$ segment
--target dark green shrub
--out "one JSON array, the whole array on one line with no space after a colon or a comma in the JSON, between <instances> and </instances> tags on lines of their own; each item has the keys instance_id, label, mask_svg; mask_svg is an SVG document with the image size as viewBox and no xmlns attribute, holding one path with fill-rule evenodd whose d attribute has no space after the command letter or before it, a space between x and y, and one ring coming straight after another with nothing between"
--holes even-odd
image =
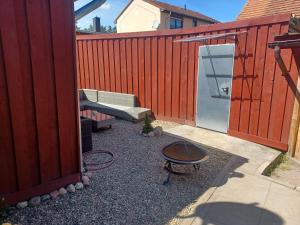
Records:
<instances>
[{"instance_id":1,"label":"dark green shrub","mask_svg":"<svg viewBox=\"0 0 300 225\"><path fill-rule=\"evenodd\" d=\"M144 119L143 133L147 134L152 131L153 131L153 128L151 124L151 121L148 115L146 114L145 118Z\"/></svg>"}]
</instances>

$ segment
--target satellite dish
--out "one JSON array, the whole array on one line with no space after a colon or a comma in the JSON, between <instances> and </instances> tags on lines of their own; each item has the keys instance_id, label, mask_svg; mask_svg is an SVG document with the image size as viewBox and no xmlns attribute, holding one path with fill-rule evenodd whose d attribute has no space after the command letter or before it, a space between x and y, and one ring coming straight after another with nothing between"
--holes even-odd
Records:
<instances>
[{"instance_id":1,"label":"satellite dish","mask_svg":"<svg viewBox=\"0 0 300 225\"><path fill-rule=\"evenodd\" d=\"M157 29L158 29L160 25L159 21L155 20L153 22L152 28Z\"/></svg>"}]
</instances>

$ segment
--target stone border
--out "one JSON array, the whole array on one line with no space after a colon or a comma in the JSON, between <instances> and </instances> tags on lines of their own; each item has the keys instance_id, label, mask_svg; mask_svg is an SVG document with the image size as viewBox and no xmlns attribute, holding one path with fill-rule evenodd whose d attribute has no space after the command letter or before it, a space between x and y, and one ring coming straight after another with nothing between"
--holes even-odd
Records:
<instances>
[{"instance_id":1,"label":"stone border","mask_svg":"<svg viewBox=\"0 0 300 225\"><path fill-rule=\"evenodd\" d=\"M58 190L55 190L47 194L46 194L39 196L35 196L25 201L20 202L15 205L16 208L21 210L29 206L30 207L34 207L39 205L43 202L45 202L51 199L53 200L58 198L59 196L63 196L69 193L75 193L77 189L78 190L82 190L85 186L89 186L90 184L90 179L92 176L92 172L88 172L84 174L83 173L81 178L81 182L77 182L76 184L69 184L68 186L59 188Z\"/></svg>"}]
</instances>

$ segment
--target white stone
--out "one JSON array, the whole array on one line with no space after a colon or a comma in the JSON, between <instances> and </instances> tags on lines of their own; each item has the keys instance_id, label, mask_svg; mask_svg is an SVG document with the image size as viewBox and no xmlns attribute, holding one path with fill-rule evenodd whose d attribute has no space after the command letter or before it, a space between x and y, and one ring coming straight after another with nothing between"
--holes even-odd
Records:
<instances>
[{"instance_id":1,"label":"white stone","mask_svg":"<svg viewBox=\"0 0 300 225\"><path fill-rule=\"evenodd\" d=\"M48 200L52 197L48 194L43 195L41 197L41 201L43 202Z\"/></svg>"},{"instance_id":2,"label":"white stone","mask_svg":"<svg viewBox=\"0 0 300 225\"><path fill-rule=\"evenodd\" d=\"M22 209L27 207L28 206L28 202L26 201L22 201L24 202L20 202L15 206L19 209Z\"/></svg>"},{"instance_id":3,"label":"white stone","mask_svg":"<svg viewBox=\"0 0 300 225\"><path fill-rule=\"evenodd\" d=\"M76 190L80 190L84 188L84 187L83 183L79 182L78 183L77 182L75 186Z\"/></svg>"},{"instance_id":4,"label":"white stone","mask_svg":"<svg viewBox=\"0 0 300 225\"><path fill-rule=\"evenodd\" d=\"M150 137L154 137L155 135L153 131L152 131L148 133L149 138Z\"/></svg>"},{"instance_id":5,"label":"white stone","mask_svg":"<svg viewBox=\"0 0 300 225\"><path fill-rule=\"evenodd\" d=\"M90 184L90 180L88 176L82 176L82 181L85 186L89 186Z\"/></svg>"},{"instance_id":6,"label":"white stone","mask_svg":"<svg viewBox=\"0 0 300 225\"><path fill-rule=\"evenodd\" d=\"M41 197L39 196L38 196L31 198L29 201L29 206L36 206L40 204L41 202Z\"/></svg>"},{"instance_id":7,"label":"white stone","mask_svg":"<svg viewBox=\"0 0 300 225\"><path fill-rule=\"evenodd\" d=\"M71 184L67 186L67 191L71 193L74 193L76 190L74 185L72 184Z\"/></svg>"},{"instance_id":8,"label":"white stone","mask_svg":"<svg viewBox=\"0 0 300 225\"><path fill-rule=\"evenodd\" d=\"M297 185L296 190L300 192L300 186L298 186Z\"/></svg>"},{"instance_id":9,"label":"white stone","mask_svg":"<svg viewBox=\"0 0 300 225\"><path fill-rule=\"evenodd\" d=\"M92 172L87 172L85 175L90 178L92 177Z\"/></svg>"},{"instance_id":10,"label":"white stone","mask_svg":"<svg viewBox=\"0 0 300 225\"><path fill-rule=\"evenodd\" d=\"M62 187L62 188L59 189L59 193L60 195L64 195L67 194L67 190L66 189Z\"/></svg>"},{"instance_id":11,"label":"white stone","mask_svg":"<svg viewBox=\"0 0 300 225\"><path fill-rule=\"evenodd\" d=\"M59 192L56 190L52 192L51 191L50 195L52 199L56 199L59 195Z\"/></svg>"},{"instance_id":12,"label":"white stone","mask_svg":"<svg viewBox=\"0 0 300 225\"><path fill-rule=\"evenodd\" d=\"M161 136L163 134L163 130L161 126L157 126L159 127L155 127L153 131L155 136Z\"/></svg>"}]
</instances>

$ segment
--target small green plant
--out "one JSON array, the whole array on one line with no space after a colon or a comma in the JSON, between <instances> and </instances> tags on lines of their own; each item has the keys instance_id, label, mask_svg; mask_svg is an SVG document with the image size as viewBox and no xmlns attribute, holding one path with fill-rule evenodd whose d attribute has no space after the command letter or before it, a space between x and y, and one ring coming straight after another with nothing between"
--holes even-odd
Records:
<instances>
[{"instance_id":1,"label":"small green plant","mask_svg":"<svg viewBox=\"0 0 300 225\"><path fill-rule=\"evenodd\" d=\"M280 164L285 163L288 159L288 158L287 154L283 153L281 153L267 168L263 171L263 175L268 176L270 177L275 170Z\"/></svg>"},{"instance_id":2,"label":"small green plant","mask_svg":"<svg viewBox=\"0 0 300 225\"><path fill-rule=\"evenodd\" d=\"M152 131L153 131L153 128L151 124L151 121L148 115L146 114L145 118L144 119L143 133L147 134Z\"/></svg>"}]
</instances>

